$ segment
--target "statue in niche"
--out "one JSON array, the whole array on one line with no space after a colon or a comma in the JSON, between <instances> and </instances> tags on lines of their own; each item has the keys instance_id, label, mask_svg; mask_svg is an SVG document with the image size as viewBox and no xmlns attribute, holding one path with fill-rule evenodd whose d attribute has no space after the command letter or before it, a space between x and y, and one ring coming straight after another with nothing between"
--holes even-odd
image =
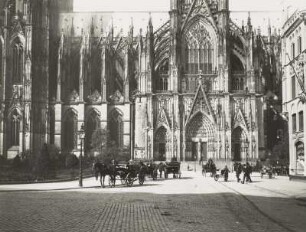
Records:
<instances>
[{"instance_id":1,"label":"statue in niche","mask_svg":"<svg viewBox=\"0 0 306 232\"><path fill-rule=\"evenodd\" d=\"M69 96L68 99L70 102L74 102L78 101L79 97L79 96L76 90L73 90Z\"/></svg>"},{"instance_id":2,"label":"statue in niche","mask_svg":"<svg viewBox=\"0 0 306 232\"><path fill-rule=\"evenodd\" d=\"M92 93L93 94L88 96L88 100L92 103L95 103L101 101L101 96L97 90L96 90Z\"/></svg>"},{"instance_id":3,"label":"statue in niche","mask_svg":"<svg viewBox=\"0 0 306 232\"><path fill-rule=\"evenodd\" d=\"M111 102L116 104L117 103L122 103L124 102L124 98L122 94L119 90L116 90L114 94L110 96Z\"/></svg>"}]
</instances>

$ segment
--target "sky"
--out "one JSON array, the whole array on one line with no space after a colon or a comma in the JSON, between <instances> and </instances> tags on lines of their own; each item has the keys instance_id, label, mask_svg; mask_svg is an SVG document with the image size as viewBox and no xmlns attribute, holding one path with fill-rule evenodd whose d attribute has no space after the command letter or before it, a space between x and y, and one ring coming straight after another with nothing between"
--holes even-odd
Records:
<instances>
[{"instance_id":1,"label":"sky","mask_svg":"<svg viewBox=\"0 0 306 232\"><path fill-rule=\"evenodd\" d=\"M249 11L253 22L252 23L255 28L261 27L262 31L265 31L270 20L271 27L281 28L287 16L291 14L296 9L306 9L306 0L234 0L229 0L231 15L232 20L240 26L242 22L246 23ZM74 11L132 11L131 14L136 11L145 12L149 11L166 15L170 8L170 0L74 0Z\"/></svg>"}]
</instances>

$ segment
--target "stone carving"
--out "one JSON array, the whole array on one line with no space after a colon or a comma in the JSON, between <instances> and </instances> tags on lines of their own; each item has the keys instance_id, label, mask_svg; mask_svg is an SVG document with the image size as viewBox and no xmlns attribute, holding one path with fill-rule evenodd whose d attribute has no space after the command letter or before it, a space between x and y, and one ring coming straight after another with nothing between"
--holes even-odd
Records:
<instances>
[{"instance_id":1,"label":"stone carving","mask_svg":"<svg viewBox=\"0 0 306 232\"><path fill-rule=\"evenodd\" d=\"M92 103L96 103L101 101L101 96L97 90L96 90L91 94L93 95L89 95L88 98L89 102Z\"/></svg>"},{"instance_id":2,"label":"stone carving","mask_svg":"<svg viewBox=\"0 0 306 232\"><path fill-rule=\"evenodd\" d=\"M256 123L253 121L251 124L252 131L255 131L256 127Z\"/></svg>"},{"instance_id":3,"label":"stone carving","mask_svg":"<svg viewBox=\"0 0 306 232\"><path fill-rule=\"evenodd\" d=\"M111 102L115 104L122 103L124 102L124 98L122 94L119 90L116 90L114 94L110 96L110 98Z\"/></svg>"},{"instance_id":4,"label":"stone carving","mask_svg":"<svg viewBox=\"0 0 306 232\"><path fill-rule=\"evenodd\" d=\"M21 24L19 20L17 19L19 18L14 18L12 21L12 26L11 28L12 34L24 34L23 31L22 25Z\"/></svg>"},{"instance_id":5,"label":"stone carving","mask_svg":"<svg viewBox=\"0 0 306 232\"><path fill-rule=\"evenodd\" d=\"M213 115L213 114L210 103L208 100L206 95L202 88L199 88L194 101L193 106L191 110L190 116L199 111L202 112L204 112L208 114Z\"/></svg>"},{"instance_id":6,"label":"stone carving","mask_svg":"<svg viewBox=\"0 0 306 232\"><path fill-rule=\"evenodd\" d=\"M302 86L304 86L304 80L305 82L304 77L305 79L304 75L304 71L305 61L304 54L300 54L300 55L299 59L297 63L297 69L296 67L297 72L297 76Z\"/></svg>"},{"instance_id":7,"label":"stone carving","mask_svg":"<svg viewBox=\"0 0 306 232\"><path fill-rule=\"evenodd\" d=\"M198 0L193 10L192 15L195 15L200 14L205 16L206 17L210 16L209 15L209 9L207 7L206 1L204 0Z\"/></svg>"},{"instance_id":8,"label":"stone carving","mask_svg":"<svg viewBox=\"0 0 306 232\"><path fill-rule=\"evenodd\" d=\"M238 126L242 125L244 127L248 129L249 129L246 122L243 114L241 110L242 109L238 109L234 118L234 122L233 124L235 129Z\"/></svg>"},{"instance_id":9,"label":"stone carving","mask_svg":"<svg viewBox=\"0 0 306 232\"><path fill-rule=\"evenodd\" d=\"M77 102L79 100L79 96L76 90L73 90L69 96L68 97L68 101L71 102Z\"/></svg>"},{"instance_id":10,"label":"stone carving","mask_svg":"<svg viewBox=\"0 0 306 232\"><path fill-rule=\"evenodd\" d=\"M160 110L160 112L158 116L157 123L157 127L159 127L161 125L167 125L169 128L169 121L166 114L165 109L162 107Z\"/></svg>"}]
</instances>

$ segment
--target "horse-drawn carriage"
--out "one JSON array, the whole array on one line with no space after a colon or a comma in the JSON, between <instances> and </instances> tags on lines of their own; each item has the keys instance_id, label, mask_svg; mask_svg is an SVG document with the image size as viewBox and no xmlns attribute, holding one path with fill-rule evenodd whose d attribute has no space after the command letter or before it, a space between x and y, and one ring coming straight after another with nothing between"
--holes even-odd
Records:
<instances>
[{"instance_id":1,"label":"horse-drawn carriage","mask_svg":"<svg viewBox=\"0 0 306 232\"><path fill-rule=\"evenodd\" d=\"M264 176L265 175L267 175L269 178L270 179L275 176L275 170L271 167L263 167L260 172L261 176L262 179Z\"/></svg>"},{"instance_id":2,"label":"horse-drawn carriage","mask_svg":"<svg viewBox=\"0 0 306 232\"><path fill-rule=\"evenodd\" d=\"M181 178L180 162L174 161L170 162L166 162L164 166L165 178L167 179L169 174L173 174L173 178Z\"/></svg>"},{"instance_id":3,"label":"horse-drawn carriage","mask_svg":"<svg viewBox=\"0 0 306 232\"><path fill-rule=\"evenodd\" d=\"M207 163L202 165L202 175L206 177L206 173L208 172L212 173L210 175L211 177L215 177L217 170L216 166L213 161L212 159L209 159Z\"/></svg>"},{"instance_id":4,"label":"horse-drawn carriage","mask_svg":"<svg viewBox=\"0 0 306 232\"><path fill-rule=\"evenodd\" d=\"M101 187L104 187L105 177L105 176L109 176L109 186L111 187L115 187L116 181L117 180L121 181L122 185L132 186L134 182L138 180L140 185L143 185L145 179L146 167L142 162L136 163L138 162L130 162L126 165L121 165L111 164L107 165L103 163L97 162L93 164L93 170L96 178L97 180L100 175L100 179Z\"/></svg>"},{"instance_id":5,"label":"horse-drawn carriage","mask_svg":"<svg viewBox=\"0 0 306 232\"><path fill-rule=\"evenodd\" d=\"M139 185L143 185L145 179L145 175L147 171L147 167L141 162L139 163L129 163L127 166L128 173L125 179L127 187L128 186L132 186L134 182L138 180L139 181Z\"/></svg>"}]
</instances>

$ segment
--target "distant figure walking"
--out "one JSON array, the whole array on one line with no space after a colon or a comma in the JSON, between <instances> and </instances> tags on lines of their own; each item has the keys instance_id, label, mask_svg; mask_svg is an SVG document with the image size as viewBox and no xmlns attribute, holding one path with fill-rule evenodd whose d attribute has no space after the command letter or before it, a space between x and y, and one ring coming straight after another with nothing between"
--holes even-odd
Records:
<instances>
[{"instance_id":1,"label":"distant figure walking","mask_svg":"<svg viewBox=\"0 0 306 232\"><path fill-rule=\"evenodd\" d=\"M252 168L248 162L247 162L245 167L244 168L244 175L242 183L243 185L245 181L252 182L250 175L252 172Z\"/></svg>"},{"instance_id":2,"label":"distant figure walking","mask_svg":"<svg viewBox=\"0 0 306 232\"><path fill-rule=\"evenodd\" d=\"M236 174L237 182L240 182L241 178L240 180L240 175L242 171L242 167L241 163L238 163L235 168L235 169Z\"/></svg>"},{"instance_id":3,"label":"distant figure walking","mask_svg":"<svg viewBox=\"0 0 306 232\"><path fill-rule=\"evenodd\" d=\"M227 182L228 180L229 169L228 168L226 164L223 170L222 169L222 173L224 176L224 181Z\"/></svg>"}]
</instances>

